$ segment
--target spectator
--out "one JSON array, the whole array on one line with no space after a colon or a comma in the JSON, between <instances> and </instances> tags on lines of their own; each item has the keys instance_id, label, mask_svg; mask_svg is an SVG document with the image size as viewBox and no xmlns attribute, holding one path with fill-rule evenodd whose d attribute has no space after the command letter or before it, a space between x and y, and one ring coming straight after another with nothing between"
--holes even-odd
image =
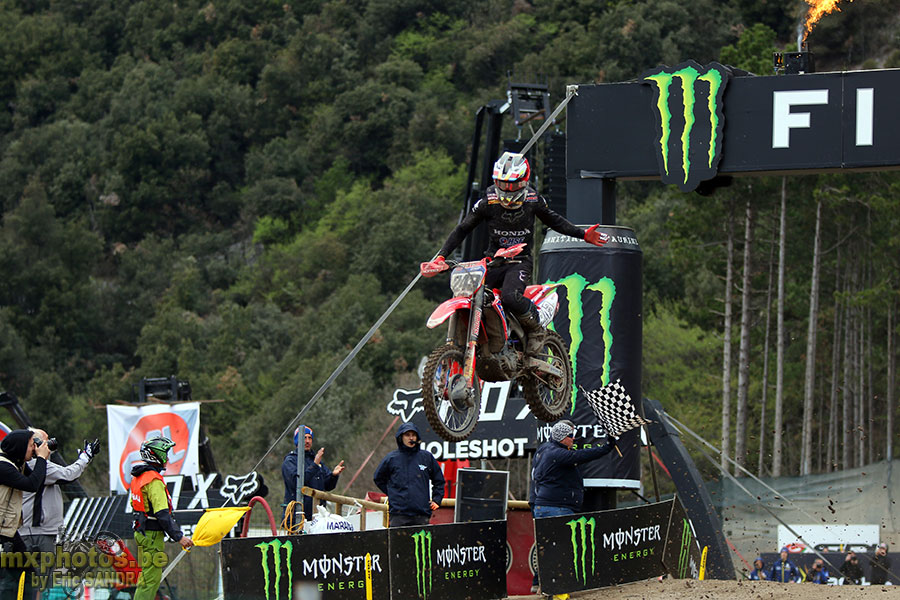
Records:
<instances>
[{"instance_id":1,"label":"spectator","mask_svg":"<svg viewBox=\"0 0 900 600\"><path fill-rule=\"evenodd\" d=\"M827 584L829 580L830 575L822 559L817 558L814 561L807 576L806 581L816 584Z\"/></svg>"},{"instance_id":2,"label":"spectator","mask_svg":"<svg viewBox=\"0 0 900 600\"><path fill-rule=\"evenodd\" d=\"M780 551L780 558L774 562L772 567L769 572L768 577L769 580L783 583L790 582L800 582L800 575L798 570L788 558L788 547L783 547Z\"/></svg>"},{"instance_id":3,"label":"spectator","mask_svg":"<svg viewBox=\"0 0 900 600\"><path fill-rule=\"evenodd\" d=\"M751 580L767 580L767 575L765 571L765 565L763 560L761 556L755 559L753 563L753 570L750 571L749 578Z\"/></svg>"},{"instance_id":4,"label":"spectator","mask_svg":"<svg viewBox=\"0 0 900 600\"><path fill-rule=\"evenodd\" d=\"M388 495L389 509L389 527L428 525L431 517L431 513L439 508L443 497L445 481L439 465L431 453L419 448L419 432L413 423L402 423L398 429L396 436L398 449L389 453L378 466L374 475L374 482L380 490Z\"/></svg>"},{"instance_id":5,"label":"spectator","mask_svg":"<svg viewBox=\"0 0 900 600\"><path fill-rule=\"evenodd\" d=\"M850 550L847 554L845 560L841 568L841 573L844 579L842 583L845 585L861 585L863 577L863 570L859 563L858 557L854 551Z\"/></svg>"},{"instance_id":6,"label":"spectator","mask_svg":"<svg viewBox=\"0 0 900 600\"><path fill-rule=\"evenodd\" d=\"M335 489L339 476L345 468L343 460L332 470L322 463L324 452L324 446L313 454L312 447L315 432L309 427L304 427L304 486L321 491L329 491ZM293 439L295 448L285 458L282 465L282 474L285 487L284 501L286 505L296 500L296 489L298 473L298 461L296 447L299 441L299 427L295 430ZM303 511L306 521L313 520L313 499L309 496L303 496ZM326 504L323 500L319 504Z\"/></svg>"},{"instance_id":7,"label":"spectator","mask_svg":"<svg viewBox=\"0 0 900 600\"><path fill-rule=\"evenodd\" d=\"M0 443L0 543L2 543L2 552L26 552L27 548L17 530L22 524L23 492L37 492L43 484L50 450L41 439L28 430L13 430ZM20 578L24 571L31 571L30 567L26 569L11 567L0 569L0 598L10 598L15 597ZM31 577L26 574L25 581L24 597L31 597ZM36 458L33 470L25 464L33 458Z\"/></svg>"},{"instance_id":8,"label":"spectator","mask_svg":"<svg viewBox=\"0 0 900 600\"><path fill-rule=\"evenodd\" d=\"M888 549L888 544L881 542L876 548L875 555L871 560L871 572L870 581L872 585L883 585L887 583L890 572L891 563L890 559L887 555Z\"/></svg>"},{"instance_id":9,"label":"spectator","mask_svg":"<svg viewBox=\"0 0 900 600\"><path fill-rule=\"evenodd\" d=\"M63 499L60 485L78 479L99 450L99 441L90 442L86 441L75 462L67 466L61 466L51 461L47 462L46 474L43 486L36 492L25 492L23 496L23 524L18 531L29 551L54 553L58 531L63 524ZM32 429L35 436L40 438L52 451L56 445L55 439L51 439L44 430ZM26 463L30 469L34 469L37 461L33 458Z\"/></svg>"}]
</instances>

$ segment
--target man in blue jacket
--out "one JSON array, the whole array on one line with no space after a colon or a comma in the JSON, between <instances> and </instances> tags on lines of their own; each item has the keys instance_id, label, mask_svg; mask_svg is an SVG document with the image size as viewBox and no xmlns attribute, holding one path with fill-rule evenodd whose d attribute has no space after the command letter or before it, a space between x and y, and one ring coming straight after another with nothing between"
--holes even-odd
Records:
<instances>
[{"instance_id":1,"label":"man in blue jacket","mask_svg":"<svg viewBox=\"0 0 900 600\"><path fill-rule=\"evenodd\" d=\"M570 420L558 421L551 429L550 439L538 448L533 459L531 494L530 502L533 507L533 516L539 518L572 514L581 511L584 491L583 479L578 469L578 465L601 457L609 453L612 447L609 443L586 449L572 450L575 434L575 426Z\"/></svg>"},{"instance_id":2,"label":"man in blue jacket","mask_svg":"<svg viewBox=\"0 0 900 600\"><path fill-rule=\"evenodd\" d=\"M788 558L788 547L783 547L780 551L780 559L774 562L769 573L769 580L782 583L791 582L800 582L800 575L798 570Z\"/></svg>"},{"instance_id":3,"label":"man in blue jacket","mask_svg":"<svg viewBox=\"0 0 900 600\"><path fill-rule=\"evenodd\" d=\"M313 489L324 491L330 491L336 487L339 476L345 468L343 460L332 470L322 463L325 448L321 448L314 454L312 448L314 436L313 429L304 426L304 485ZM285 489L284 501L286 505L296 499L297 471L297 451L293 450L285 457L282 467L282 472ZM303 510L306 521L313 520L313 499L309 496L303 496ZM294 433L294 447L299 444L299 426Z\"/></svg>"},{"instance_id":4,"label":"man in blue jacket","mask_svg":"<svg viewBox=\"0 0 900 600\"><path fill-rule=\"evenodd\" d=\"M414 423L402 423L398 429L396 436L398 449L391 452L382 460L374 475L374 482L380 490L388 495L389 511L389 527L395 527L428 525L433 511L439 508L444 492L445 480L439 465L431 453L419 448L419 433Z\"/></svg>"}]
</instances>

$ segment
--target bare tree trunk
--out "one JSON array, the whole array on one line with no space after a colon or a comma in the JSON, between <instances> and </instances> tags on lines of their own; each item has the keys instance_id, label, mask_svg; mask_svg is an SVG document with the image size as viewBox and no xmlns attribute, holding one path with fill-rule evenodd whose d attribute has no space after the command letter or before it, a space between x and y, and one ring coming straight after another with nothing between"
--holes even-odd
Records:
<instances>
[{"instance_id":1,"label":"bare tree trunk","mask_svg":"<svg viewBox=\"0 0 900 600\"><path fill-rule=\"evenodd\" d=\"M729 199L729 212L726 227L726 261L726 278L724 302L723 368L722 391L721 458L721 468L730 470L727 460L730 448L730 432L731 388L730 380L731 370L731 340L732 318L733 257L734 253L734 224L733 201Z\"/></svg>"},{"instance_id":2,"label":"bare tree trunk","mask_svg":"<svg viewBox=\"0 0 900 600\"><path fill-rule=\"evenodd\" d=\"M865 417L864 413L865 401L863 358L863 353L865 342L865 336L863 322L863 308L859 307L857 311L856 331L857 335L854 365L857 382L855 398L855 406L854 433L856 440L855 466L859 467L865 464L864 459Z\"/></svg>"},{"instance_id":3,"label":"bare tree trunk","mask_svg":"<svg viewBox=\"0 0 900 600\"><path fill-rule=\"evenodd\" d=\"M746 466L746 430L749 378L749 367L751 300L752 262L752 250L754 219L754 213L751 201L748 199L746 206L744 247L743 266L740 347L739 353L735 449L735 459L742 466ZM743 473L739 471L735 474L739 476Z\"/></svg>"},{"instance_id":4,"label":"bare tree trunk","mask_svg":"<svg viewBox=\"0 0 900 600\"><path fill-rule=\"evenodd\" d=\"M765 449L765 442L767 438L766 427L766 416L768 385L769 350L771 323L771 309L773 292L774 260L775 238L770 245L769 264L769 270L767 286L765 329L763 357L762 390L760 408L760 428L758 462L757 473L759 477L763 476Z\"/></svg>"},{"instance_id":5,"label":"bare tree trunk","mask_svg":"<svg viewBox=\"0 0 900 600\"><path fill-rule=\"evenodd\" d=\"M851 411L851 332L852 310L847 299L846 311L844 317L844 329L842 393L843 404L842 409L842 428L841 469L847 469L851 467L851 441L850 434L852 426ZM848 264L848 276L845 281L845 294L849 295L850 285L850 274L852 259Z\"/></svg>"},{"instance_id":6,"label":"bare tree trunk","mask_svg":"<svg viewBox=\"0 0 900 600\"><path fill-rule=\"evenodd\" d=\"M809 305L808 328L806 355L806 364L804 386L804 397L801 458L801 464L800 475L808 475L811 471L812 437L812 426L816 419L813 410L813 404L815 376L816 340L817 329L821 234L821 213L822 205L820 200L817 205L815 234L814 238L813 259Z\"/></svg>"},{"instance_id":7,"label":"bare tree trunk","mask_svg":"<svg viewBox=\"0 0 900 600\"><path fill-rule=\"evenodd\" d=\"M873 357L872 348L873 344L872 321L872 313L871 308L868 308L866 322L866 346L865 357L867 380L867 392L866 396L867 412L869 419L866 428L867 447L866 450L866 464L870 464L876 462L874 447L875 429L874 394L874 378L872 362Z\"/></svg>"},{"instance_id":8,"label":"bare tree trunk","mask_svg":"<svg viewBox=\"0 0 900 600\"><path fill-rule=\"evenodd\" d=\"M774 424L773 459L772 472L773 478L781 475L783 432L784 368L785 331L784 322L785 287L786 235L786 178L782 177L782 182L779 227L779 254L778 277L777 316L776 369L776 394Z\"/></svg>"},{"instance_id":9,"label":"bare tree trunk","mask_svg":"<svg viewBox=\"0 0 900 600\"><path fill-rule=\"evenodd\" d=\"M831 387L829 399L829 410L828 437L826 454L826 471L831 472L837 467L838 453L838 420L837 416L838 398L838 373L840 364L841 322L842 306L840 301L836 297L834 304L831 381ZM839 246L835 266L835 283L834 287L835 295L841 289L840 280L841 258L841 251Z\"/></svg>"},{"instance_id":10,"label":"bare tree trunk","mask_svg":"<svg viewBox=\"0 0 900 600\"><path fill-rule=\"evenodd\" d=\"M887 404L886 409L886 445L885 454L888 461L892 461L893 451L893 417L895 409L896 371L896 350L894 346L894 324L893 317L896 304L896 300L891 300L889 304L887 327L887 389L886 400Z\"/></svg>"}]
</instances>

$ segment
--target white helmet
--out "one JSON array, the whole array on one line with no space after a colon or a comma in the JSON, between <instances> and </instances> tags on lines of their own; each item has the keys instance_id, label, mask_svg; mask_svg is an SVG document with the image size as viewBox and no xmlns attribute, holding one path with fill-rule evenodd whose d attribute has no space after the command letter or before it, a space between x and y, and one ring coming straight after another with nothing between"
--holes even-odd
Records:
<instances>
[{"instance_id":1,"label":"white helmet","mask_svg":"<svg viewBox=\"0 0 900 600\"><path fill-rule=\"evenodd\" d=\"M493 173L494 183L498 190L500 202L505 208L514 209L522 205L525 193L524 189L530 177L530 166L523 154L504 152L494 164Z\"/></svg>"}]
</instances>

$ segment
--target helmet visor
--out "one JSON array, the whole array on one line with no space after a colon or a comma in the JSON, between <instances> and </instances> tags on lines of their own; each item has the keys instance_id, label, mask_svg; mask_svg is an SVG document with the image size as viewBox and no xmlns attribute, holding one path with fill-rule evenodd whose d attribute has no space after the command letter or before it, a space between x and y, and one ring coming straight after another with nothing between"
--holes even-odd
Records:
<instances>
[{"instance_id":1,"label":"helmet visor","mask_svg":"<svg viewBox=\"0 0 900 600\"><path fill-rule=\"evenodd\" d=\"M524 180L510 181L495 180L495 184L500 191L513 192L520 190L525 187L526 183Z\"/></svg>"}]
</instances>

